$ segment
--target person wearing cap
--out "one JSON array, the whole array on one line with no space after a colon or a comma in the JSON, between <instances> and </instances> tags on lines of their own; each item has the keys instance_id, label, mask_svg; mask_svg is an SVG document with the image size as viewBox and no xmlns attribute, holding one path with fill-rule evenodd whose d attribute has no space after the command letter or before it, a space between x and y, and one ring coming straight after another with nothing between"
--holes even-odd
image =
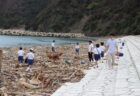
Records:
<instances>
[{"instance_id":1,"label":"person wearing cap","mask_svg":"<svg viewBox=\"0 0 140 96\"><path fill-rule=\"evenodd\" d=\"M27 61L28 66L26 70L27 71L33 72L32 71L32 69L31 68L34 62L34 56L35 58L32 47L29 51L29 53L27 53L26 57L28 58Z\"/></svg>"},{"instance_id":2,"label":"person wearing cap","mask_svg":"<svg viewBox=\"0 0 140 96\"><path fill-rule=\"evenodd\" d=\"M57 51L55 49L55 40L53 40L51 44L52 52L53 52Z\"/></svg>"}]
</instances>

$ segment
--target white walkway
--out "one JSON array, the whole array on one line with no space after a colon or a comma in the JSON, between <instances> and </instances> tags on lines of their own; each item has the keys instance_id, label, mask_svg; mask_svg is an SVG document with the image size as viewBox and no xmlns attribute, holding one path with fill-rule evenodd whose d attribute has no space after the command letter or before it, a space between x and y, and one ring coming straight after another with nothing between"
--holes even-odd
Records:
<instances>
[{"instance_id":1,"label":"white walkway","mask_svg":"<svg viewBox=\"0 0 140 96\"><path fill-rule=\"evenodd\" d=\"M125 56L119 59L121 60L115 62L119 63L118 64L118 66L115 66L113 70L108 70L106 67L106 63L101 63L99 69L93 69L88 70L86 75L80 82L76 83L67 83L58 89L52 96L140 96L140 37L129 36L124 38L127 42L127 45L125 46L124 51Z\"/></svg>"}]
</instances>

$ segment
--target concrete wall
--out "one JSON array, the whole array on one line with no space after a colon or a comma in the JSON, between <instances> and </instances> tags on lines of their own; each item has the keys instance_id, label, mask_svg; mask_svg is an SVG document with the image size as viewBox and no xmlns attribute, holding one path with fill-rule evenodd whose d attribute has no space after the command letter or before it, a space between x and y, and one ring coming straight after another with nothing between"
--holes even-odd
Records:
<instances>
[{"instance_id":1,"label":"concrete wall","mask_svg":"<svg viewBox=\"0 0 140 96\"><path fill-rule=\"evenodd\" d=\"M5 35L18 36L37 36L50 37L63 37L67 38L65 37L72 38L81 37L85 37L85 35L81 33L58 33L44 32L34 32L30 31L18 30L13 30L9 29L11 30L6 30L0 29L0 35Z\"/></svg>"}]
</instances>

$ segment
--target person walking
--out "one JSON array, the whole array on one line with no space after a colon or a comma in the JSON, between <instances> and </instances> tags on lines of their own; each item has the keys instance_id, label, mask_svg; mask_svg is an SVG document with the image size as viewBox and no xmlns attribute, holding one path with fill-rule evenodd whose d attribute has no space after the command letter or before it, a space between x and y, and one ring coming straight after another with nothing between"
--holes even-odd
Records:
<instances>
[{"instance_id":1,"label":"person walking","mask_svg":"<svg viewBox=\"0 0 140 96\"><path fill-rule=\"evenodd\" d=\"M104 53L105 55L105 49L104 42L102 42L100 43L101 47L100 45L101 54L101 58L103 64Z\"/></svg>"},{"instance_id":2,"label":"person walking","mask_svg":"<svg viewBox=\"0 0 140 96\"><path fill-rule=\"evenodd\" d=\"M108 60L108 65L109 69L113 69L113 65L115 65L115 56L118 52L118 48L117 41L115 39L115 34L110 34L109 38L106 43L106 50L108 59L107 62Z\"/></svg>"},{"instance_id":3,"label":"person walking","mask_svg":"<svg viewBox=\"0 0 140 96\"><path fill-rule=\"evenodd\" d=\"M55 40L53 40L51 44L52 52L56 52L55 47L56 47L55 44Z\"/></svg>"},{"instance_id":4,"label":"person walking","mask_svg":"<svg viewBox=\"0 0 140 96\"><path fill-rule=\"evenodd\" d=\"M93 61L93 50L94 46L92 42L93 41L89 41L88 50L88 57L90 62L92 63Z\"/></svg>"},{"instance_id":5,"label":"person walking","mask_svg":"<svg viewBox=\"0 0 140 96\"><path fill-rule=\"evenodd\" d=\"M28 66L26 70L27 71L28 71L32 72L32 68L31 68L34 62L34 56L35 58L32 47L29 51L29 54L28 52L26 56L27 58L27 62Z\"/></svg>"},{"instance_id":6,"label":"person walking","mask_svg":"<svg viewBox=\"0 0 140 96\"><path fill-rule=\"evenodd\" d=\"M79 56L80 51L80 47L79 43L76 43L75 48L75 52L76 56Z\"/></svg>"},{"instance_id":7,"label":"person walking","mask_svg":"<svg viewBox=\"0 0 140 96\"><path fill-rule=\"evenodd\" d=\"M17 53L18 55L18 60L19 64L17 65L15 66L18 67L20 66L18 65L22 63L23 63L24 59L24 52L22 47L20 47Z\"/></svg>"},{"instance_id":8,"label":"person walking","mask_svg":"<svg viewBox=\"0 0 140 96\"><path fill-rule=\"evenodd\" d=\"M98 62L101 58L101 54L100 45L98 44L96 44L96 46L93 50L95 63L94 64L94 68L98 68Z\"/></svg>"}]
</instances>

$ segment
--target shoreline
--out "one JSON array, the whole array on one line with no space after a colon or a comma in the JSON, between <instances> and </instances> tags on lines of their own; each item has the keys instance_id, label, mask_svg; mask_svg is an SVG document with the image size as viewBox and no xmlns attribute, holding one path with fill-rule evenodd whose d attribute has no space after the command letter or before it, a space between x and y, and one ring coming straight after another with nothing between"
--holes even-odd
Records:
<instances>
[{"instance_id":1,"label":"shoreline","mask_svg":"<svg viewBox=\"0 0 140 96\"><path fill-rule=\"evenodd\" d=\"M57 32L59 33L49 32L44 32L30 31L23 30L9 29L0 29L0 35L3 36L24 36L39 37L52 37L56 38L54 37L59 38L70 38L74 39L87 41L91 40L95 41L99 39L100 38L107 38L107 36L102 36L90 37L86 36L82 33L61 33Z\"/></svg>"},{"instance_id":2,"label":"shoreline","mask_svg":"<svg viewBox=\"0 0 140 96\"><path fill-rule=\"evenodd\" d=\"M79 38L86 37L84 34L80 33L60 33L46 32L40 32L32 31L20 30L16 30L12 29L14 30L10 29L0 29L0 35L4 35L15 36L31 36L38 37L36 36L40 37L38 36L45 37L56 37L71 38Z\"/></svg>"}]
</instances>

